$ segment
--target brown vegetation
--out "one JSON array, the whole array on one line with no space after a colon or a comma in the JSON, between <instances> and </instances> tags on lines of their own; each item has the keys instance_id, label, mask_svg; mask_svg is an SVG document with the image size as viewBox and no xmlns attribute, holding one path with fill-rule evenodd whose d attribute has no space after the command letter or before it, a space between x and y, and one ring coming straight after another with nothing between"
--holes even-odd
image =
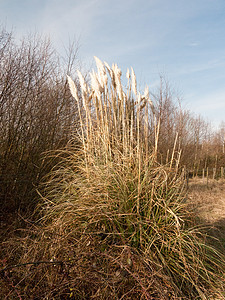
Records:
<instances>
[{"instance_id":1,"label":"brown vegetation","mask_svg":"<svg viewBox=\"0 0 225 300\"><path fill-rule=\"evenodd\" d=\"M200 224L207 227L209 236L214 237L211 241L213 245L219 246L224 253L225 249L225 180L214 180L210 179L207 184L206 180L203 181L201 178L196 178L191 181L189 187L189 200L190 208L193 210L194 214L198 216L198 220Z\"/></svg>"},{"instance_id":2,"label":"brown vegetation","mask_svg":"<svg viewBox=\"0 0 225 300\"><path fill-rule=\"evenodd\" d=\"M0 34L0 147L0 193L1 209L2 213L10 210L11 212L21 210L27 211L28 207L32 208L36 205L37 197L36 189L43 175L47 173L50 167L47 163L42 160L42 153L51 150L65 146L76 128L76 119L77 113L76 106L68 91L66 84L66 75L73 66L76 53L76 49L70 53L66 67L62 67L59 59L53 50L49 41L36 35L25 38L21 43L17 44L13 41L13 36L3 29Z\"/></svg>"},{"instance_id":3,"label":"brown vegetation","mask_svg":"<svg viewBox=\"0 0 225 300\"><path fill-rule=\"evenodd\" d=\"M79 71L76 83L68 77L72 98L65 78L73 66L76 52L70 51L66 68L62 67L49 42L36 37L28 38L18 45L13 42L12 35L2 30L0 37L1 70L0 75L0 190L2 220L1 253L1 286L5 299L205 299L216 299L224 296L224 276L225 258L220 251L223 240L213 246L212 239L205 236L209 232L198 227L191 211L198 215L200 224L210 223L202 213L199 205L196 213L196 204L202 203L201 194L212 203L213 191L210 185L198 188L201 192L196 192L194 181L190 185L188 194L192 201L186 204L187 196L184 166L196 175L201 168L224 167L224 125L214 134L208 123L181 108L180 103L175 101L167 83L162 78L159 90L151 98L147 87L143 93L137 93L135 71L127 72L128 84L125 90L121 83L121 72L117 65L109 66L96 58L98 72L91 73L87 81ZM222 217L212 223L221 223Z\"/></svg>"}]
</instances>

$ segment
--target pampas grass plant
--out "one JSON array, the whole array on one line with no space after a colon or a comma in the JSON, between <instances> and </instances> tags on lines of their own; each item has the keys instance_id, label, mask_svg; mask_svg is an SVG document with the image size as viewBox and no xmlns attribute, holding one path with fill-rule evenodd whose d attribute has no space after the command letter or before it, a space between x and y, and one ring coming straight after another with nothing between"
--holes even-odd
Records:
<instances>
[{"instance_id":1,"label":"pampas grass plant","mask_svg":"<svg viewBox=\"0 0 225 300\"><path fill-rule=\"evenodd\" d=\"M20 244L21 257L20 264L31 260L44 262L36 265L35 272L26 266L29 277L22 281L28 291L34 283L32 294L42 293L42 297L59 297L55 299L108 299L207 299L223 293L224 277L224 258L214 249L204 244L204 240L197 228L190 226L189 215L185 206L185 187L182 173L179 167L180 150L176 151L176 141L170 161L165 165L159 164L157 147L160 127L160 120L155 119L154 106L150 98L148 88L142 93L138 92L135 74L133 69L127 71L127 87L123 87L121 79L122 72L116 64L110 66L96 58L97 72L90 73L90 85L78 71L79 86L68 76L70 90L77 104L80 119L79 146L68 145L66 149L58 153L62 160L53 169L46 180L45 191L42 195L43 200L41 224L30 239L26 237ZM23 290L25 297L27 292Z\"/></svg>"}]
</instances>

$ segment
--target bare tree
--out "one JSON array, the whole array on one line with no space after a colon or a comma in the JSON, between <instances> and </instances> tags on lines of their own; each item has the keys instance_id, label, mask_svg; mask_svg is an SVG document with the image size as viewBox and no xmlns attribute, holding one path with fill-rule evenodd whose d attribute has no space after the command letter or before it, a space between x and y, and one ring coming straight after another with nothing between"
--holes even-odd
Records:
<instances>
[{"instance_id":1,"label":"bare tree","mask_svg":"<svg viewBox=\"0 0 225 300\"><path fill-rule=\"evenodd\" d=\"M2 204L13 206L17 209L20 207L27 207L27 204L33 203L34 191L42 175L46 172L46 167L41 160L42 152L63 147L72 136L74 131L77 127L76 122L77 115L76 106L68 90L66 79L66 74L73 66L77 59L77 49L74 44L69 50L69 56L67 60L67 64L59 58L52 46L49 39L44 39L36 34L27 37L18 45L13 42L12 34L3 30L0 34L0 159L0 189L1 187L0 195Z\"/></svg>"}]
</instances>

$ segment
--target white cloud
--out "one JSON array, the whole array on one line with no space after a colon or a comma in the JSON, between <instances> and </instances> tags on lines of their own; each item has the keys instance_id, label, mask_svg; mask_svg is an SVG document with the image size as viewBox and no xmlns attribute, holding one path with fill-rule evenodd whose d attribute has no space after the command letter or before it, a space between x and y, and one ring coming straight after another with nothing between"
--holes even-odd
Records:
<instances>
[{"instance_id":1,"label":"white cloud","mask_svg":"<svg viewBox=\"0 0 225 300\"><path fill-rule=\"evenodd\" d=\"M200 45L200 43L198 42L191 42L187 45L190 47L196 47Z\"/></svg>"},{"instance_id":2,"label":"white cloud","mask_svg":"<svg viewBox=\"0 0 225 300\"><path fill-rule=\"evenodd\" d=\"M182 68L181 69L178 65L176 72L177 77L178 76L182 75L186 75L200 72L209 71L213 69L219 68L224 65L225 65L225 60L222 58L216 58L208 61L204 61L199 63L194 62L190 63L192 64L183 62L182 64Z\"/></svg>"}]
</instances>

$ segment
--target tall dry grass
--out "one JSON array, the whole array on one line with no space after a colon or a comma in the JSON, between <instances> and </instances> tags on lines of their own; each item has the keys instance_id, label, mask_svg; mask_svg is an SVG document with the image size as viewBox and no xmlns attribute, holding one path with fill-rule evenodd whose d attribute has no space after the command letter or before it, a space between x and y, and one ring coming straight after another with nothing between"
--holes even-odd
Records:
<instances>
[{"instance_id":1,"label":"tall dry grass","mask_svg":"<svg viewBox=\"0 0 225 300\"><path fill-rule=\"evenodd\" d=\"M179 169L180 152L176 152L176 144L170 161L165 165L160 165L157 158L158 154L157 150L160 122L155 118L154 107L147 87L143 94L137 91L136 78L133 69L127 72L127 87L123 87L121 81L121 71L115 63L112 67L96 58L97 71L90 74L90 85L78 71L79 87L68 77L71 92L76 101L80 120L80 144L76 148L71 144L63 151L57 153L61 160L48 176L43 196L42 217L37 228L32 228L32 235L25 235L24 239L19 238L20 246L12 251L11 257L22 256L17 261L19 265L12 269L17 271L18 284L13 292L26 298L30 295L49 297L85 299L204 299L216 293L222 295L224 282L224 258L214 249L204 244L204 240L197 228L190 226L189 217L185 207L185 190L183 177ZM31 261L36 264L26 264Z\"/></svg>"}]
</instances>

